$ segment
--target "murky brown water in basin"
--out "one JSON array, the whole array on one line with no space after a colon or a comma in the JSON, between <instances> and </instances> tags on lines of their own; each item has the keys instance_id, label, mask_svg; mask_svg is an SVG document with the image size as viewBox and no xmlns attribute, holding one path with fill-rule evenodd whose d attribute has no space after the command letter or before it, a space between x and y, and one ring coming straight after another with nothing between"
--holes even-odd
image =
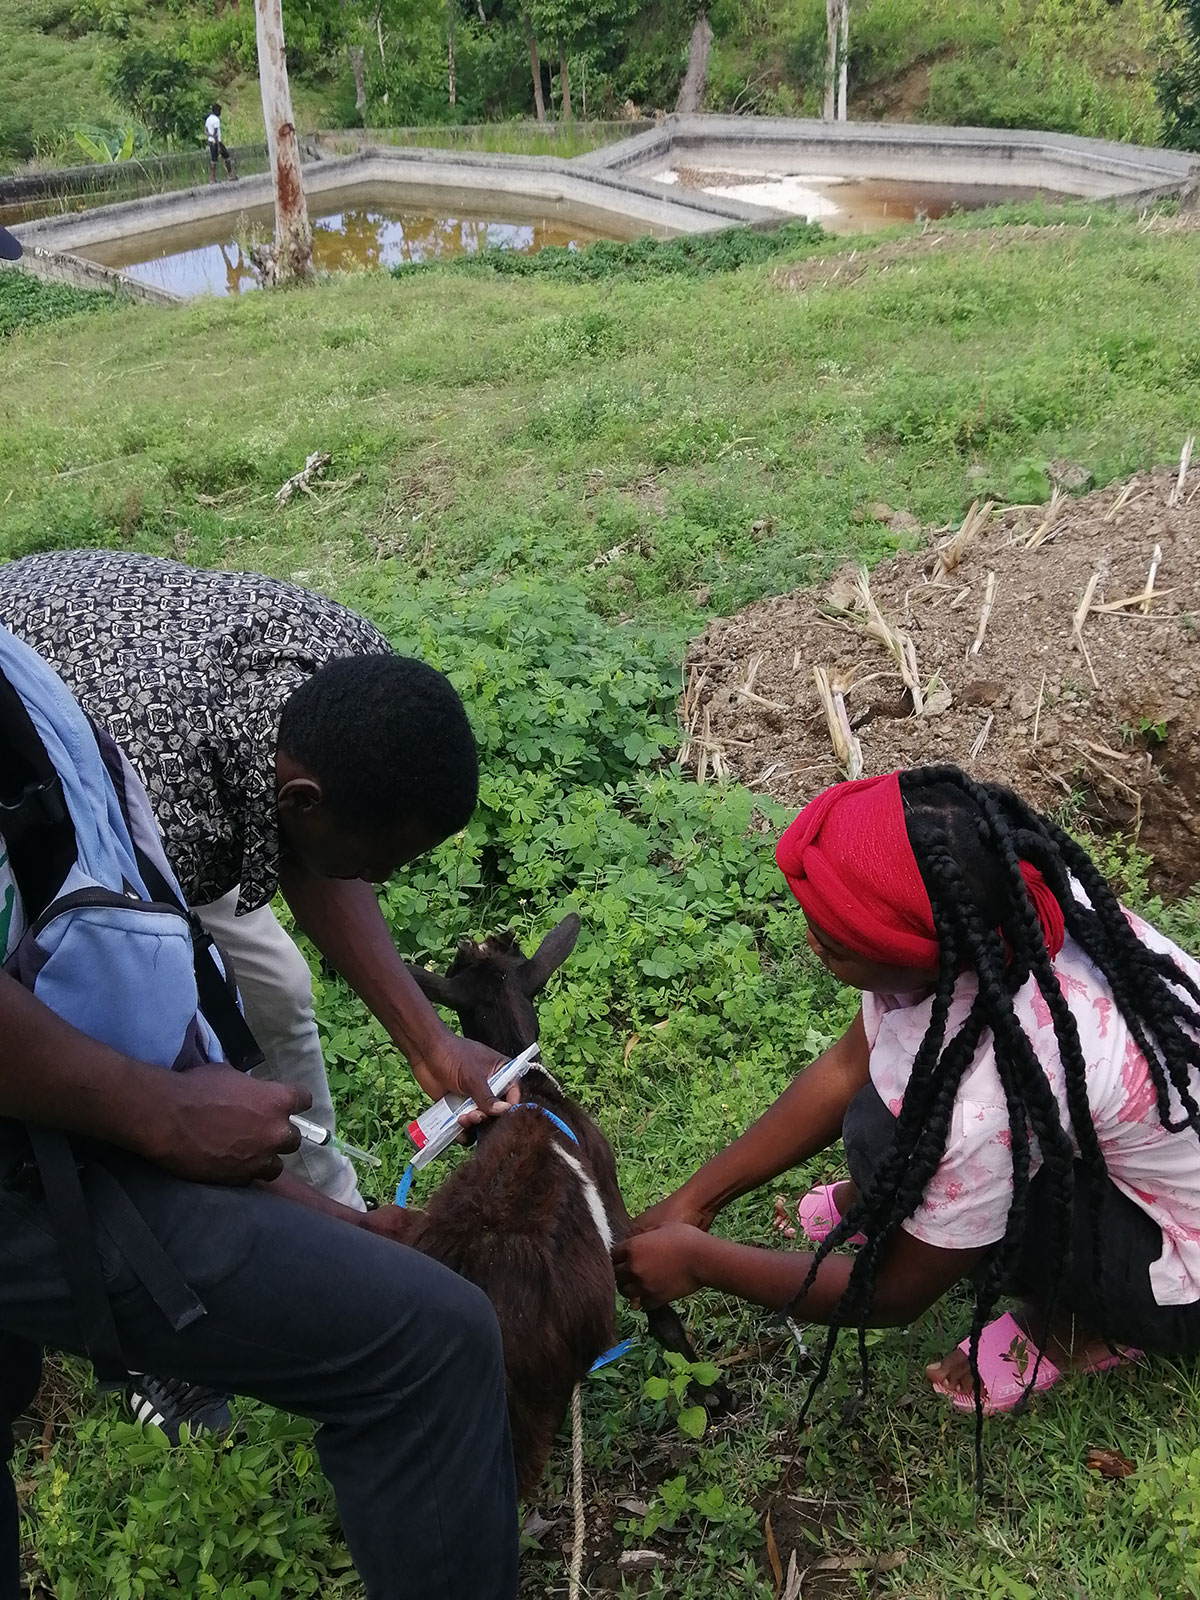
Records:
<instances>
[{"instance_id":1,"label":"murky brown water in basin","mask_svg":"<svg viewBox=\"0 0 1200 1600\"><path fill-rule=\"evenodd\" d=\"M693 167L681 165L651 174L659 181L730 198L816 221L832 233L851 233L924 218L936 220L957 210L970 211L1007 202L1021 202L1039 199L1054 203L1069 198L1063 194L1034 188L996 184L941 183L920 179L909 180L841 178L827 175Z\"/></svg>"},{"instance_id":2,"label":"murky brown water in basin","mask_svg":"<svg viewBox=\"0 0 1200 1600\"><path fill-rule=\"evenodd\" d=\"M409 210L364 205L313 218L314 259L318 270L389 267L397 264L444 260L493 246L531 253L547 246L583 247L602 235L555 217L521 220L465 215L432 215ZM258 208L240 218L236 229L228 218L145 233L131 239L86 247L78 252L102 264L123 269L131 276L182 295L234 294L259 287L246 251L250 236L271 237L271 209Z\"/></svg>"}]
</instances>

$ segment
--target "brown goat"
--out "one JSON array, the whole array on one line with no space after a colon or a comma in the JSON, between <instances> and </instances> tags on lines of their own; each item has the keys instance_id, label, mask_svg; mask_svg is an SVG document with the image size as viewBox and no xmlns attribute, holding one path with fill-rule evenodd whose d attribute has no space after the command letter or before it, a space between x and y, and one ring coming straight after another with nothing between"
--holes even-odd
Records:
<instances>
[{"instance_id":1,"label":"brown goat","mask_svg":"<svg viewBox=\"0 0 1200 1600\"><path fill-rule=\"evenodd\" d=\"M522 1110L481 1124L474 1159L460 1166L429 1200L415 1245L480 1286L492 1301L503 1335L511 1426L520 1492L525 1496L536 1487L575 1386L615 1338L615 1286L610 1245L632 1232L609 1143L585 1112L562 1093L548 1073L534 1068L521 1080ZM464 940L446 977L415 967L409 969L430 999L459 1013L464 1034L512 1057L538 1038L538 1022L533 1000L575 946L581 921L573 913L552 930L529 959L509 932L477 944ZM647 1314L652 1333L664 1346L696 1359L678 1314L669 1305ZM728 1408L728 1394L721 1385L698 1396L715 1412ZM543 1107L572 1129L576 1145L537 1107Z\"/></svg>"}]
</instances>

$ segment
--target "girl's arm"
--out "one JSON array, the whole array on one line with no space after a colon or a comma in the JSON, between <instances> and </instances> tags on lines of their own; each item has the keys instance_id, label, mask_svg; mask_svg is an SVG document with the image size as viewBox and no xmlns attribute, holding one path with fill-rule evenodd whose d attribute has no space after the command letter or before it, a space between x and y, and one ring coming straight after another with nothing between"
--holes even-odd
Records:
<instances>
[{"instance_id":1,"label":"girl's arm","mask_svg":"<svg viewBox=\"0 0 1200 1600\"><path fill-rule=\"evenodd\" d=\"M854 1258L832 1254L823 1260L809 1292L798 1300L814 1259L811 1253L759 1248L713 1237L696 1227L676 1223L631 1238L614 1248L614 1263L621 1292L648 1308L683 1297L702 1287L715 1288L775 1310L788 1309L797 1320L807 1323L828 1323L849 1283ZM979 1262L986 1250L945 1250L922 1243L901 1229L894 1236L878 1268L870 1326L905 1326L921 1315Z\"/></svg>"},{"instance_id":2,"label":"girl's arm","mask_svg":"<svg viewBox=\"0 0 1200 1600\"><path fill-rule=\"evenodd\" d=\"M675 1192L639 1217L635 1225L640 1232L681 1221L707 1230L719 1211L732 1200L751 1191L833 1144L840 1137L843 1119L851 1099L868 1081L868 1051L861 1010L843 1036L811 1064L745 1133L710 1160Z\"/></svg>"}]
</instances>

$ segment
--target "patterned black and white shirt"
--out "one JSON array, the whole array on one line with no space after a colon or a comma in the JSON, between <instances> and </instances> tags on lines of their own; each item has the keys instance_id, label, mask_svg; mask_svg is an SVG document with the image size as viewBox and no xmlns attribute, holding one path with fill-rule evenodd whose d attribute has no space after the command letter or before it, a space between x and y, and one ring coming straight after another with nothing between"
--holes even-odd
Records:
<instances>
[{"instance_id":1,"label":"patterned black and white shirt","mask_svg":"<svg viewBox=\"0 0 1200 1600\"><path fill-rule=\"evenodd\" d=\"M333 658L390 652L386 639L359 614L298 586L253 574L200 570L159 558L112 551L80 551L31 556L0 568L0 620L53 665L89 716L111 733L141 777L154 807L169 858L189 903L202 907L239 886L239 915L265 905L277 888L279 856L275 779L276 742L282 707L296 687Z\"/></svg>"}]
</instances>

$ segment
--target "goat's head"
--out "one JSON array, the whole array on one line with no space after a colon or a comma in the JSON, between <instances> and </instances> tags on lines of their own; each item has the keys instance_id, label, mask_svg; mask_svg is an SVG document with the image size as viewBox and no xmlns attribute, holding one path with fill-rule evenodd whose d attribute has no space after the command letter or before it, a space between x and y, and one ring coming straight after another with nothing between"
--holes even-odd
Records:
<instances>
[{"instance_id":1,"label":"goat's head","mask_svg":"<svg viewBox=\"0 0 1200 1600\"><path fill-rule=\"evenodd\" d=\"M458 1013L464 1034L508 1056L516 1055L538 1039L538 1022L534 999L573 950L581 928L580 916L572 912L547 934L532 957L525 956L512 931L491 936L480 943L464 939L446 976L411 965L409 971L429 999Z\"/></svg>"}]
</instances>

